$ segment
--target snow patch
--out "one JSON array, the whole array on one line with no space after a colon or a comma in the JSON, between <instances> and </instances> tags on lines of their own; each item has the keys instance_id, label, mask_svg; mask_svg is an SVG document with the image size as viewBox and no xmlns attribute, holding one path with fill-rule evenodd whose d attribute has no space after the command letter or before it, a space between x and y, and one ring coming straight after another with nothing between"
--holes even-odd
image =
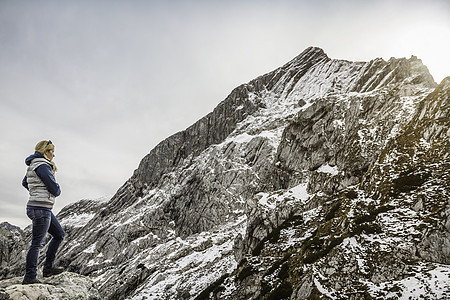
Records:
<instances>
[{"instance_id":1,"label":"snow patch","mask_svg":"<svg viewBox=\"0 0 450 300\"><path fill-rule=\"evenodd\" d=\"M335 119L333 122L333 126L336 128L344 128L345 126L345 121L341 119Z\"/></svg>"},{"instance_id":2,"label":"snow patch","mask_svg":"<svg viewBox=\"0 0 450 300\"><path fill-rule=\"evenodd\" d=\"M81 213L83 214L78 214L72 215L61 220L60 224L66 226L71 227L76 227L74 228L86 226L85 225L96 215L93 213Z\"/></svg>"},{"instance_id":3,"label":"snow patch","mask_svg":"<svg viewBox=\"0 0 450 300\"><path fill-rule=\"evenodd\" d=\"M311 196L307 191L307 185L306 183L302 183L288 190L289 193L292 193L292 197L293 196L298 199L304 200L308 200Z\"/></svg>"},{"instance_id":4,"label":"snow patch","mask_svg":"<svg viewBox=\"0 0 450 300\"><path fill-rule=\"evenodd\" d=\"M294 200L300 200L303 202L309 199L311 196L307 191L307 183L302 183L280 194L278 193L273 194L271 193L267 193L261 192L256 195L261 198L258 201L259 204L265 207L273 210L277 207L278 203L284 202L288 200L292 200L294 197Z\"/></svg>"},{"instance_id":5,"label":"snow patch","mask_svg":"<svg viewBox=\"0 0 450 300\"><path fill-rule=\"evenodd\" d=\"M93 244L84 250L82 251L85 253L94 253L96 247L96 243Z\"/></svg>"},{"instance_id":6,"label":"snow patch","mask_svg":"<svg viewBox=\"0 0 450 300\"><path fill-rule=\"evenodd\" d=\"M365 282L369 288L369 293L374 296L384 295L386 299L393 298L402 300L413 299L422 299L424 295L427 295L428 299L449 299L450 295L450 267L447 265L433 264L430 268L430 265L422 264L414 268L415 275L398 280L383 283L376 285L369 281ZM394 287L401 291L401 296L393 292L385 292L390 290Z\"/></svg>"},{"instance_id":7,"label":"snow patch","mask_svg":"<svg viewBox=\"0 0 450 300\"><path fill-rule=\"evenodd\" d=\"M326 165L322 165L317 171L323 173L327 173L333 176L335 176L339 174L339 170L338 170L337 166L335 166L333 167L327 164Z\"/></svg>"}]
</instances>

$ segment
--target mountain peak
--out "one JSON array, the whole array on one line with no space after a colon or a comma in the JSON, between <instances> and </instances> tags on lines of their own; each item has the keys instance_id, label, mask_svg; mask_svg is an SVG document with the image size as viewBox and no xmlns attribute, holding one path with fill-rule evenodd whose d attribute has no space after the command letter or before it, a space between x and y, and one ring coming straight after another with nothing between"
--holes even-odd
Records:
<instances>
[{"instance_id":1,"label":"mountain peak","mask_svg":"<svg viewBox=\"0 0 450 300\"><path fill-rule=\"evenodd\" d=\"M299 55L299 57L304 56L324 56L328 58L328 57L324 50L321 48L313 46L311 46L307 48Z\"/></svg>"},{"instance_id":2,"label":"mountain peak","mask_svg":"<svg viewBox=\"0 0 450 300\"><path fill-rule=\"evenodd\" d=\"M292 67L293 65L304 64L305 64L309 67L317 63L322 61L326 61L330 60L330 59L324 51L324 50L318 47L312 47L312 46L307 48L297 56L289 62L283 66L283 68L288 67Z\"/></svg>"}]
</instances>

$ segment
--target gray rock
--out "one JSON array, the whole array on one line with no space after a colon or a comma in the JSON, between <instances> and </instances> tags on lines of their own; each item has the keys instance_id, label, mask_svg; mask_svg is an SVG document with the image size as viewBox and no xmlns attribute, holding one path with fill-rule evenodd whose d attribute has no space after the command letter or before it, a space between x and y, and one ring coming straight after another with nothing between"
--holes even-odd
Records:
<instances>
[{"instance_id":1,"label":"gray rock","mask_svg":"<svg viewBox=\"0 0 450 300\"><path fill-rule=\"evenodd\" d=\"M18 300L27 299L51 299L60 300L64 299L71 300L75 299L84 300L100 300L101 298L99 293L93 285L92 280L87 277L73 273L65 272L55 276L47 278L38 278L41 282L40 284L22 285L21 283L24 277L17 277L6 280L0 281L0 296L4 299Z\"/></svg>"}]
</instances>

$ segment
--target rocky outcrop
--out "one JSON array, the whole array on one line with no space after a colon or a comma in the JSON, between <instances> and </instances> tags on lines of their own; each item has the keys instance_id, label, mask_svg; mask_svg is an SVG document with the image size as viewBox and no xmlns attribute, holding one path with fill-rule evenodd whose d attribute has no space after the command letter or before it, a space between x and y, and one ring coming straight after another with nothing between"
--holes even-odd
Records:
<instances>
[{"instance_id":1,"label":"rocky outcrop","mask_svg":"<svg viewBox=\"0 0 450 300\"><path fill-rule=\"evenodd\" d=\"M77 299L82 300L100 300L101 298L97 290L93 287L92 280L86 277L72 273L65 272L63 273L52 277L40 279L41 284L23 285L21 283L24 277L17 277L6 280L0 281L0 299L23 300L53 299L56 300L73 300Z\"/></svg>"},{"instance_id":2,"label":"rocky outcrop","mask_svg":"<svg viewBox=\"0 0 450 300\"><path fill-rule=\"evenodd\" d=\"M19 228L8 223L4 222L5 223L0 224L0 278L11 276L11 269L13 269L17 272L24 272L24 266L21 265L21 262L25 261L27 242L31 233L28 230L24 231Z\"/></svg>"}]
</instances>

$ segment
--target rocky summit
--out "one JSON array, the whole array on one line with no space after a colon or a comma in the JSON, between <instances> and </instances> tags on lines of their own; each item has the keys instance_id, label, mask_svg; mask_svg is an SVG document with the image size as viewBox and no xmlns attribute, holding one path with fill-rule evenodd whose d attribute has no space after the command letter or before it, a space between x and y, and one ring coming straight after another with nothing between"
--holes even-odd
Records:
<instances>
[{"instance_id":1,"label":"rocky summit","mask_svg":"<svg viewBox=\"0 0 450 300\"><path fill-rule=\"evenodd\" d=\"M383 60L378 58L368 62L354 62L329 58L322 49L311 47L283 66L236 88L210 113L185 130L168 137L146 155L136 170L112 198L79 201L64 208L58 216L67 233L59 254L59 265L93 283L103 299L450 299L450 76L437 85L418 57ZM3 226L0 230L2 279L22 275L24 260L30 232Z\"/></svg>"}]
</instances>

